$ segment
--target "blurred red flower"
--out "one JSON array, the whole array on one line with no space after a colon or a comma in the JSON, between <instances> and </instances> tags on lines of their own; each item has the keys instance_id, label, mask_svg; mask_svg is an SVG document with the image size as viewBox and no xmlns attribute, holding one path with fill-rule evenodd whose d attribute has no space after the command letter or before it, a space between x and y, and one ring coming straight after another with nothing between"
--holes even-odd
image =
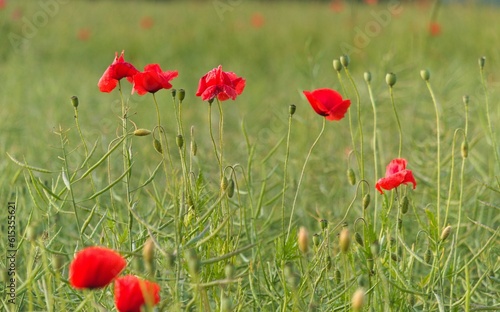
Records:
<instances>
[{"instance_id":1,"label":"blurred red flower","mask_svg":"<svg viewBox=\"0 0 500 312\"><path fill-rule=\"evenodd\" d=\"M336 91L331 89L324 88L322 89L317 89L311 92L309 91L303 91L303 92L310 104L317 114L326 117L327 120L341 120L344 116L350 106L351 103L349 99L344 100L340 94Z\"/></svg>"},{"instance_id":2,"label":"blurred red flower","mask_svg":"<svg viewBox=\"0 0 500 312\"><path fill-rule=\"evenodd\" d=\"M81 41L86 41L90 39L91 33L89 29L87 28L80 28L77 34L77 38Z\"/></svg>"},{"instance_id":3,"label":"blurred red flower","mask_svg":"<svg viewBox=\"0 0 500 312\"><path fill-rule=\"evenodd\" d=\"M254 13L251 18L251 25L255 28L260 28L265 24L265 20L263 15L259 13Z\"/></svg>"},{"instance_id":4,"label":"blurred red flower","mask_svg":"<svg viewBox=\"0 0 500 312\"><path fill-rule=\"evenodd\" d=\"M431 36L439 36L441 33L441 25L437 22L431 22L428 29Z\"/></svg>"},{"instance_id":5,"label":"blurred red flower","mask_svg":"<svg viewBox=\"0 0 500 312\"><path fill-rule=\"evenodd\" d=\"M365 3L369 5L376 5L378 2L378 0L364 0Z\"/></svg>"},{"instance_id":6,"label":"blurred red flower","mask_svg":"<svg viewBox=\"0 0 500 312\"><path fill-rule=\"evenodd\" d=\"M343 11L344 9L344 4L343 0L332 0L330 5L330 9L334 12L338 13Z\"/></svg>"},{"instance_id":7,"label":"blurred red flower","mask_svg":"<svg viewBox=\"0 0 500 312\"><path fill-rule=\"evenodd\" d=\"M126 261L116 251L103 247L88 247L78 252L75 256L70 266L69 275L70 284L75 288L80 289L86 288L90 289L106 287L126 266Z\"/></svg>"},{"instance_id":8,"label":"blurred red flower","mask_svg":"<svg viewBox=\"0 0 500 312\"><path fill-rule=\"evenodd\" d=\"M246 81L232 72L223 72L221 64L217 67L210 71L200 79L196 96L201 96L203 101L211 100L217 97L221 102L229 99L235 100L237 96L241 94L244 90Z\"/></svg>"},{"instance_id":9,"label":"blurred red flower","mask_svg":"<svg viewBox=\"0 0 500 312\"><path fill-rule=\"evenodd\" d=\"M119 312L140 312L143 305L146 304L151 307L159 303L160 299L159 293L160 289L158 284L145 280L140 279L132 274L116 279L114 289L116 307Z\"/></svg>"},{"instance_id":10,"label":"blurred red flower","mask_svg":"<svg viewBox=\"0 0 500 312\"><path fill-rule=\"evenodd\" d=\"M413 183L413 189L417 188L415 179L411 170L406 169L407 163L406 159L400 158L392 160L386 168L386 172L385 177L378 180L376 184L376 189L382 194L384 194L383 189L390 190L399 186L402 184Z\"/></svg>"},{"instance_id":11,"label":"blurred red flower","mask_svg":"<svg viewBox=\"0 0 500 312\"><path fill-rule=\"evenodd\" d=\"M167 71L163 72L158 64L150 64L145 66L144 72L139 72L133 76L133 88L132 93L136 92L140 95L143 95L147 93L154 93L162 89L170 89L172 85L170 81L178 76L178 71Z\"/></svg>"},{"instance_id":12,"label":"blurred red flower","mask_svg":"<svg viewBox=\"0 0 500 312\"><path fill-rule=\"evenodd\" d=\"M139 72L133 65L129 63L124 61L124 50L119 57L117 51L115 54L115 58L111 65L108 67L98 82L98 86L101 92L111 92L117 85L119 80L126 77L129 82L133 82L133 76Z\"/></svg>"},{"instance_id":13,"label":"blurred red flower","mask_svg":"<svg viewBox=\"0 0 500 312\"><path fill-rule=\"evenodd\" d=\"M0 10L5 8L6 6L6 0L0 0Z\"/></svg>"},{"instance_id":14,"label":"blurred red flower","mask_svg":"<svg viewBox=\"0 0 500 312\"><path fill-rule=\"evenodd\" d=\"M153 18L149 16L145 16L140 20L140 24L141 28L145 29L149 29L153 27L154 23L154 22Z\"/></svg>"}]
</instances>

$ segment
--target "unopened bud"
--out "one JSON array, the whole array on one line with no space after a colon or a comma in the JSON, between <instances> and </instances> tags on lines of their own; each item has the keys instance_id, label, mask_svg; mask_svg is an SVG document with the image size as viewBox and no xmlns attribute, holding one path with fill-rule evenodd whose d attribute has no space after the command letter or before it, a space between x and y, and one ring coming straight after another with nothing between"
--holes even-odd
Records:
<instances>
[{"instance_id":1,"label":"unopened bud","mask_svg":"<svg viewBox=\"0 0 500 312\"><path fill-rule=\"evenodd\" d=\"M367 209L370 203L371 198L369 193L367 193L363 198L362 205L363 203L363 209Z\"/></svg>"},{"instance_id":2,"label":"unopened bud","mask_svg":"<svg viewBox=\"0 0 500 312\"><path fill-rule=\"evenodd\" d=\"M296 110L296 106L295 104L291 104L289 107L289 115L292 116L293 116Z\"/></svg>"},{"instance_id":3,"label":"unopened bud","mask_svg":"<svg viewBox=\"0 0 500 312\"><path fill-rule=\"evenodd\" d=\"M191 147L190 145L192 155L195 156L197 155L197 145L196 141L192 140L194 141L191 141Z\"/></svg>"},{"instance_id":4,"label":"unopened bud","mask_svg":"<svg viewBox=\"0 0 500 312\"><path fill-rule=\"evenodd\" d=\"M77 96L72 96L71 99L72 106L76 109L79 105L79 100Z\"/></svg>"},{"instance_id":5,"label":"unopened bud","mask_svg":"<svg viewBox=\"0 0 500 312\"><path fill-rule=\"evenodd\" d=\"M355 232L355 240L360 246L364 246L363 238L362 237L360 233L359 232Z\"/></svg>"},{"instance_id":6,"label":"unopened bud","mask_svg":"<svg viewBox=\"0 0 500 312\"><path fill-rule=\"evenodd\" d=\"M372 77L370 72L365 72L364 75L364 80L369 83L370 82L371 82Z\"/></svg>"},{"instance_id":7,"label":"unopened bud","mask_svg":"<svg viewBox=\"0 0 500 312\"><path fill-rule=\"evenodd\" d=\"M142 251L143 259L146 263L152 263L154 260L155 246L153 240L150 238L148 238L145 243Z\"/></svg>"},{"instance_id":8,"label":"unopened bud","mask_svg":"<svg viewBox=\"0 0 500 312\"><path fill-rule=\"evenodd\" d=\"M321 238L320 234L316 233L313 236L313 243L315 247L318 247L321 243Z\"/></svg>"},{"instance_id":9,"label":"unopened bud","mask_svg":"<svg viewBox=\"0 0 500 312\"><path fill-rule=\"evenodd\" d=\"M409 201L407 196L405 195L402 200L401 205L401 212L402 214L406 214L408 212L409 206Z\"/></svg>"},{"instance_id":10,"label":"unopened bud","mask_svg":"<svg viewBox=\"0 0 500 312\"><path fill-rule=\"evenodd\" d=\"M340 61L343 67L347 68L348 67L350 63L350 59L348 55L343 55L340 57Z\"/></svg>"},{"instance_id":11,"label":"unopened bud","mask_svg":"<svg viewBox=\"0 0 500 312\"><path fill-rule=\"evenodd\" d=\"M224 176L221 181L221 191L225 191L227 188L229 184L228 179Z\"/></svg>"},{"instance_id":12,"label":"unopened bud","mask_svg":"<svg viewBox=\"0 0 500 312\"><path fill-rule=\"evenodd\" d=\"M425 81L429 81L430 77L430 73L429 70L425 69L420 71L421 78Z\"/></svg>"},{"instance_id":13,"label":"unopened bud","mask_svg":"<svg viewBox=\"0 0 500 312\"><path fill-rule=\"evenodd\" d=\"M334 59L333 62L333 68L338 72L340 72L342 69L342 65L338 59Z\"/></svg>"},{"instance_id":14,"label":"unopened bud","mask_svg":"<svg viewBox=\"0 0 500 312\"><path fill-rule=\"evenodd\" d=\"M350 245L350 233L348 229L349 228L344 228L340 233L339 239L339 243L341 251L345 254L348 250Z\"/></svg>"},{"instance_id":15,"label":"unopened bud","mask_svg":"<svg viewBox=\"0 0 500 312\"><path fill-rule=\"evenodd\" d=\"M178 96L180 102L182 102L184 100L185 96L185 90L183 89L179 89Z\"/></svg>"},{"instance_id":16,"label":"unopened bud","mask_svg":"<svg viewBox=\"0 0 500 312\"><path fill-rule=\"evenodd\" d=\"M351 185L355 185L356 183L356 177L353 169L352 168L348 168L347 172L347 176L349 184Z\"/></svg>"},{"instance_id":17,"label":"unopened bud","mask_svg":"<svg viewBox=\"0 0 500 312\"><path fill-rule=\"evenodd\" d=\"M448 226L444 228L442 232L440 237L441 241L445 241L447 239L451 232L452 228L451 226Z\"/></svg>"},{"instance_id":18,"label":"unopened bud","mask_svg":"<svg viewBox=\"0 0 500 312\"><path fill-rule=\"evenodd\" d=\"M133 134L136 136L146 136L152 133L151 132L151 131L147 129L145 129L142 128L134 130Z\"/></svg>"},{"instance_id":19,"label":"unopened bud","mask_svg":"<svg viewBox=\"0 0 500 312\"><path fill-rule=\"evenodd\" d=\"M161 143L158 139L154 139L153 141L153 145L155 149L158 153L162 154L163 150L162 149Z\"/></svg>"},{"instance_id":20,"label":"unopened bud","mask_svg":"<svg viewBox=\"0 0 500 312\"><path fill-rule=\"evenodd\" d=\"M176 143L178 147L182 149L184 142L183 136L180 134L176 136Z\"/></svg>"},{"instance_id":21,"label":"unopened bud","mask_svg":"<svg viewBox=\"0 0 500 312\"><path fill-rule=\"evenodd\" d=\"M388 73L386 76L386 83L391 87L395 85L397 80L396 75L393 73Z\"/></svg>"},{"instance_id":22,"label":"unopened bud","mask_svg":"<svg viewBox=\"0 0 500 312\"><path fill-rule=\"evenodd\" d=\"M483 69L485 65L486 58L487 57L483 56L479 58L479 65L481 69Z\"/></svg>"},{"instance_id":23,"label":"unopened bud","mask_svg":"<svg viewBox=\"0 0 500 312\"><path fill-rule=\"evenodd\" d=\"M308 253L309 247L308 235L309 236L307 229L304 227L300 227L298 234L297 242L299 250L304 254Z\"/></svg>"},{"instance_id":24,"label":"unopened bud","mask_svg":"<svg viewBox=\"0 0 500 312\"><path fill-rule=\"evenodd\" d=\"M424 254L424 261L428 264L430 264L432 261L432 251L429 249L427 249Z\"/></svg>"},{"instance_id":25,"label":"unopened bud","mask_svg":"<svg viewBox=\"0 0 500 312\"><path fill-rule=\"evenodd\" d=\"M464 104L467 105L469 104L469 101L470 99L468 95L464 95L462 99L463 99Z\"/></svg>"},{"instance_id":26,"label":"unopened bud","mask_svg":"<svg viewBox=\"0 0 500 312\"><path fill-rule=\"evenodd\" d=\"M234 194L235 186L234 180L231 178L230 180L229 178L227 189L227 196L230 198L232 198Z\"/></svg>"},{"instance_id":27,"label":"unopened bud","mask_svg":"<svg viewBox=\"0 0 500 312\"><path fill-rule=\"evenodd\" d=\"M328 227L328 221L325 219L321 219L320 221L320 225L322 230L326 230Z\"/></svg>"},{"instance_id":28,"label":"unopened bud","mask_svg":"<svg viewBox=\"0 0 500 312\"><path fill-rule=\"evenodd\" d=\"M365 292L363 288L358 288L354 293L352 297L352 302L351 300L352 306L352 310L356 312L362 311L364 303Z\"/></svg>"},{"instance_id":29,"label":"unopened bud","mask_svg":"<svg viewBox=\"0 0 500 312\"><path fill-rule=\"evenodd\" d=\"M468 149L468 144L467 140L464 140L461 145L461 154L463 158L467 158L468 157L468 153L469 147Z\"/></svg>"},{"instance_id":30,"label":"unopened bud","mask_svg":"<svg viewBox=\"0 0 500 312\"><path fill-rule=\"evenodd\" d=\"M400 230L402 229L402 223L403 225L402 220L401 218L398 218L397 223L397 229Z\"/></svg>"},{"instance_id":31,"label":"unopened bud","mask_svg":"<svg viewBox=\"0 0 500 312\"><path fill-rule=\"evenodd\" d=\"M173 98L175 99L177 91L176 89L171 89L171 93Z\"/></svg>"}]
</instances>

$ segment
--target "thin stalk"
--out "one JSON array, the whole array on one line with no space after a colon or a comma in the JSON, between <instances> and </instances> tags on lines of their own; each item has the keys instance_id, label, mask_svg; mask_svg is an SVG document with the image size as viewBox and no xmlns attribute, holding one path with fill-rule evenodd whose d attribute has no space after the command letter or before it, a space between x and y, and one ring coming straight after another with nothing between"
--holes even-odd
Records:
<instances>
[{"instance_id":1,"label":"thin stalk","mask_svg":"<svg viewBox=\"0 0 500 312\"><path fill-rule=\"evenodd\" d=\"M213 133L212 126L212 105L210 102L208 106L209 108L208 116L209 124L209 130L210 136L212 143L214 151L220 170L222 171L222 165L221 160L219 156L219 154Z\"/></svg>"},{"instance_id":2,"label":"thin stalk","mask_svg":"<svg viewBox=\"0 0 500 312\"><path fill-rule=\"evenodd\" d=\"M292 120L293 114L289 114L288 126L287 135L286 147L284 165L284 175L283 179L282 196L282 202L281 206L282 214L282 232L284 235L285 231L285 201L287 185L287 172L289 156L290 138L291 128L292 124ZM283 244L283 248L285 248L286 242L284 239Z\"/></svg>"},{"instance_id":3,"label":"thin stalk","mask_svg":"<svg viewBox=\"0 0 500 312\"><path fill-rule=\"evenodd\" d=\"M222 105L221 107L221 102L217 97L217 102L219 113L219 143L220 163L220 177L222 181L223 175L223 166L222 168L223 162L223 127L224 123Z\"/></svg>"},{"instance_id":4,"label":"thin stalk","mask_svg":"<svg viewBox=\"0 0 500 312\"><path fill-rule=\"evenodd\" d=\"M311 146L309 151L306 157L299 179L297 186L297 188L293 202L289 222L287 234L285 241L285 242L288 241L291 229L292 221L299 192L301 184L303 179L306 166L314 148L319 141L325 129L326 123L326 118L323 118L323 122L321 130L318 136Z\"/></svg>"},{"instance_id":5,"label":"thin stalk","mask_svg":"<svg viewBox=\"0 0 500 312\"><path fill-rule=\"evenodd\" d=\"M369 81L367 81L367 86L369 94L371 105L372 103L373 117L373 133L372 142L373 148L374 170L374 176L379 178L378 170L378 166L379 166L378 162L377 139L377 112L374 98L372 89ZM373 227L376 228L377 219L378 213L378 197L380 196L375 196L374 206Z\"/></svg>"},{"instance_id":6,"label":"thin stalk","mask_svg":"<svg viewBox=\"0 0 500 312\"><path fill-rule=\"evenodd\" d=\"M399 117L396 108L394 99L393 88L392 86L389 86L390 96L393 109L396 119L398 127L399 137L399 141L398 158L401 158L402 150L402 129Z\"/></svg>"}]
</instances>

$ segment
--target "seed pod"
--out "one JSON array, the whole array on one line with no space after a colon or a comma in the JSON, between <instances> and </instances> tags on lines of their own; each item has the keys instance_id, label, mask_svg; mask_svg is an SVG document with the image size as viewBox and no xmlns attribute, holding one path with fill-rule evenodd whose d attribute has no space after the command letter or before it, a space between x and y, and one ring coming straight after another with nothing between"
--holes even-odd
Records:
<instances>
[{"instance_id":1,"label":"seed pod","mask_svg":"<svg viewBox=\"0 0 500 312\"><path fill-rule=\"evenodd\" d=\"M363 288L358 288L353 295L352 298L351 305L352 303L352 310L356 312L362 311L364 303L364 300L365 292Z\"/></svg>"},{"instance_id":2,"label":"seed pod","mask_svg":"<svg viewBox=\"0 0 500 312\"><path fill-rule=\"evenodd\" d=\"M428 264L430 264L432 261L432 251L429 249L427 249L424 254L424 261Z\"/></svg>"},{"instance_id":3,"label":"seed pod","mask_svg":"<svg viewBox=\"0 0 500 312\"><path fill-rule=\"evenodd\" d=\"M350 245L350 234L348 228L344 228L340 233L339 239L339 243L341 251L345 254L348 250Z\"/></svg>"},{"instance_id":4,"label":"seed pod","mask_svg":"<svg viewBox=\"0 0 500 312\"><path fill-rule=\"evenodd\" d=\"M155 138L153 141L153 145L155 149L158 153L162 154L163 152L162 148L161 143L158 139Z\"/></svg>"},{"instance_id":5,"label":"seed pod","mask_svg":"<svg viewBox=\"0 0 500 312\"><path fill-rule=\"evenodd\" d=\"M328 221L325 219L321 219L320 221L320 225L322 230L326 230L328 227Z\"/></svg>"},{"instance_id":6,"label":"seed pod","mask_svg":"<svg viewBox=\"0 0 500 312\"><path fill-rule=\"evenodd\" d=\"M353 169L352 168L348 168L347 172L347 176L349 184L351 185L355 185L356 183L356 177Z\"/></svg>"},{"instance_id":7,"label":"seed pod","mask_svg":"<svg viewBox=\"0 0 500 312\"><path fill-rule=\"evenodd\" d=\"M478 63L479 61L479 65L481 69L483 69L485 65L486 58L487 57L484 56L480 57Z\"/></svg>"},{"instance_id":8,"label":"seed pod","mask_svg":"<svg viewBox=\"0 0 500 312\"><path fill-rule=\"evenodd\" d=\"M355 240L360 246L364 246L363 238L362 237L360 233L359 232L355 232Z\"/></svg>"},{"instance_id":9,"label":"seed pod","mask_svg":"<svg viewBox=\"0 0 500 312\"><path fill-rule=\"evenodd\" d=\"M232 198L234 194L235 186L234 180L231 178L228 182L227 192L227 196L230 198Z\"/></svg>"},{"instance_id":10,"label":"seed pod","mask_svg":"<svg viewBox=\"0 0 500 312\"><path fill-rule=\"evenodd\" d=\"M182 148L184 143L184 141L183 136L179 134L179 135L176 136L176 143L179 148Z\"/></svg>"},{"instance_id":11,"label":"seed pod","mask_svg":"<svg viewBox=\"0 0 500 312\"><path fill-rule=\"evenodd\" d=\"M171 89L171 93L173 98L175 99L177 91L175 90L177 89Z\"/></svg>"},{"instance_id":12,"label":"seed pod","mask_svg":"<svg viewBox=\"0 0 500 312\"><path fill-rule=\"evenodd\" d=\"M348 67L350 63L350 59L348 55L342 55L340 58L340 63L341 63L343 67L347 68Z\"/></svg>"},{"instance_id":13,"label":"seed pod","mask_svg":"<svg viewBox=\"0 0 500 312\"><path fill-rule=\"evenodd\" d=\"M370 82L371 82L372 77L370 71L369 73L368 71L364 73L364 80L369 83Z\"/></svg>"},{"instance_id":14,"label":"seed pod","mask_svg":"<svg viewBox=\"0 0 500 312\"><path fill-rule=\"evenodd\" d=\"M463 158L467 158L468 156L468 144L467 140L464 140L461 145L461 154Z\"/></svg>"},{"instance_id":15,"label":"seed pod","mask_svg":"<svg viewBox=\"0 0 500 312\"><path fill-rule=\"evenodd\" d=\"M425 81L429 81L430 77L430 72L426 69L420 71L421 78Z\"/></svg>"},{"instance_id":16,"label":"seed pod","mask_svg":"<svg viewBox=\"0 0 500 312\"><path fill-rule=\"evenodd\" d=\"M363 198L363 209L367 209L370 203L371 197L370 199L370 195L368 192Z\"/></svg>"},{"instance_id":17,"label":"seed pod","mask_svg":"<svg viewBox=\"0 0 500 312\"><path fill-rule=\"evenodd\" d=\"M182 103L183 99L184 101L185 95L185 90L183 89L179 89L178 96L180 102Z\"/></svg>"},{"instance_id":18,"label":"seed pod","mask_svg":"<svg viewBox=\"0 0 500 312\"><path fill-rule=\"evenodd\" d=\"M341 280L341 273L337 268L334 273L334 278L336 283L339 284L340 284Z\"/></svg>"},{"instance_id":19,"label":"seed pod","mask_svg":"<svg viewBox=\"0 0 500 312\"><path fill-rule=\"evenodd\" d=\"M306 254L307 253L309 249L308 232L306 228L302 226L301 226L299 230L298 235L297 242L299 250L304 254Z\"/></svg>"},{"instance_id":20,"label":"seed pod","mask_svg":"<svg viewBox=\"0 0 500 312\"><path fill-rule=\"evenodd\" d=\"M77 96L72 96L71 99L72 106L76 109L77 108L79 104L79 100Z\"/></svg>"},{"instance_id":21,"label":"seed pod","mask_svg":"<svg viewBox=\"0 0 500 312\"><path fill-rule=\"evenodd\" d=\"M406 214L408 211L409 205L409 201L407 196L405 195L402 200L401 203L401 210L402 214Z\"/></svg>"},{"instance_id":22,"label":"seed pod","mask_svg":"<svg viewBox=\"0 0 500 312\"><path fill-rule=\"evenodd\" d=\"M139 128L141 129L137 129L132 133L136 136L146 136L152 133L151 132L151 131L147 129Z\"/></svg>"},{"instance_id":23,"label":"seed pod","mask_svg":"<svg viewBox=\"0 0 500 312\"><path fill-rule=\"evenodd\" d=\"M340 72L342 69L342 65L338 59L334 59L333 62L333 68L338 72Z\"/></svg>"},{"instance_id":24,"label":"seed pod","mask_svg":"<svg viewBox=\"0 0 500 312\"><path fill-rule=\"evenodd\" d=\"M390 87L394 86L397 80L396 75L393 73L388 73L386 76L386 81L387 85L391 86Z\"/></svg>"},{"instance_id":25,"label":"seed pod","mask_svg":"<svg viewBox=\"0 0 500 312\"><path fill-rule=\"evenodd\" d=\"M195 156L197 155L197 145L196 141L192 140L194 141L191 141L191 147L190 145L192 155Z\"/></svg>"},{"instance_id":26,"label":"seed pod","mask_svg":"<svg viewBox=\"0 0 500 312\"><path fill-rule=\"evenodd\" d=\"M320 234L316 233L313 236L313 243L315 247L318 247L321 243L321 238Z\"/></svg>"},{"instance_id":27,"label":"seed pod","mask_svg":"<svg viewBox=\"0 0 500 312\"><path fill-rule=\"evenodd\" d=\"M289 106L289 115L292 116L293 116L296 110L296 105L292 104Z\"/></svg>"},{"instance_id":28,"label":"seed pod","mask_svg":"<svg viewBox=\"0 0 500 312\"><path fill-rule=\"evenodd\" d=\"M442 232L440 237L441 241L445 241L447 239L451 232L452 228L451 226L448 226L444 228Z\"/></svg>"}]
</instances>

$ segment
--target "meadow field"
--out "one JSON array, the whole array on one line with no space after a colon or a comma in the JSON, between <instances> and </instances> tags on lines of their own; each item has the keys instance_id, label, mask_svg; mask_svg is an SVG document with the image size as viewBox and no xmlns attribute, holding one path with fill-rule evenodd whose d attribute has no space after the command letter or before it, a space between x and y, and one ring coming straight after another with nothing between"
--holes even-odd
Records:
<instances>
[{"instance_id":1,"label":"meadow field","mask_svg":"<svg viewBox=\"0 0 500 312\"><path fill-rule=\"evenodd\" d=\"M500 7L474 4L443 4L433 1L302 2L233 0L195 1L72 1L60 0L0 1L0 145L2 149L0 185L0 244L1 256L0 311L500 311L500 130ZM139 95L125 78L110 92L101 92L97 82L123 50L125 60L141 71L147 64L159 64L163 71L179 71L170 82L174 87ZM197 94L203 76L219 67L246 80L234 100L217 97L206 102ZM320 113L304 92L327 88L334 90L351 103L346 115L332 121ZM76 261L79 252L101 246L114 255L93 254L85 261ZM126 278L139 278L138 287L124 290ZM391 174L406 174L395 184ZM397 171L386 169L397 162ZM78 286L76 275L85 280Z\"/></svg>"}]
</instances>

